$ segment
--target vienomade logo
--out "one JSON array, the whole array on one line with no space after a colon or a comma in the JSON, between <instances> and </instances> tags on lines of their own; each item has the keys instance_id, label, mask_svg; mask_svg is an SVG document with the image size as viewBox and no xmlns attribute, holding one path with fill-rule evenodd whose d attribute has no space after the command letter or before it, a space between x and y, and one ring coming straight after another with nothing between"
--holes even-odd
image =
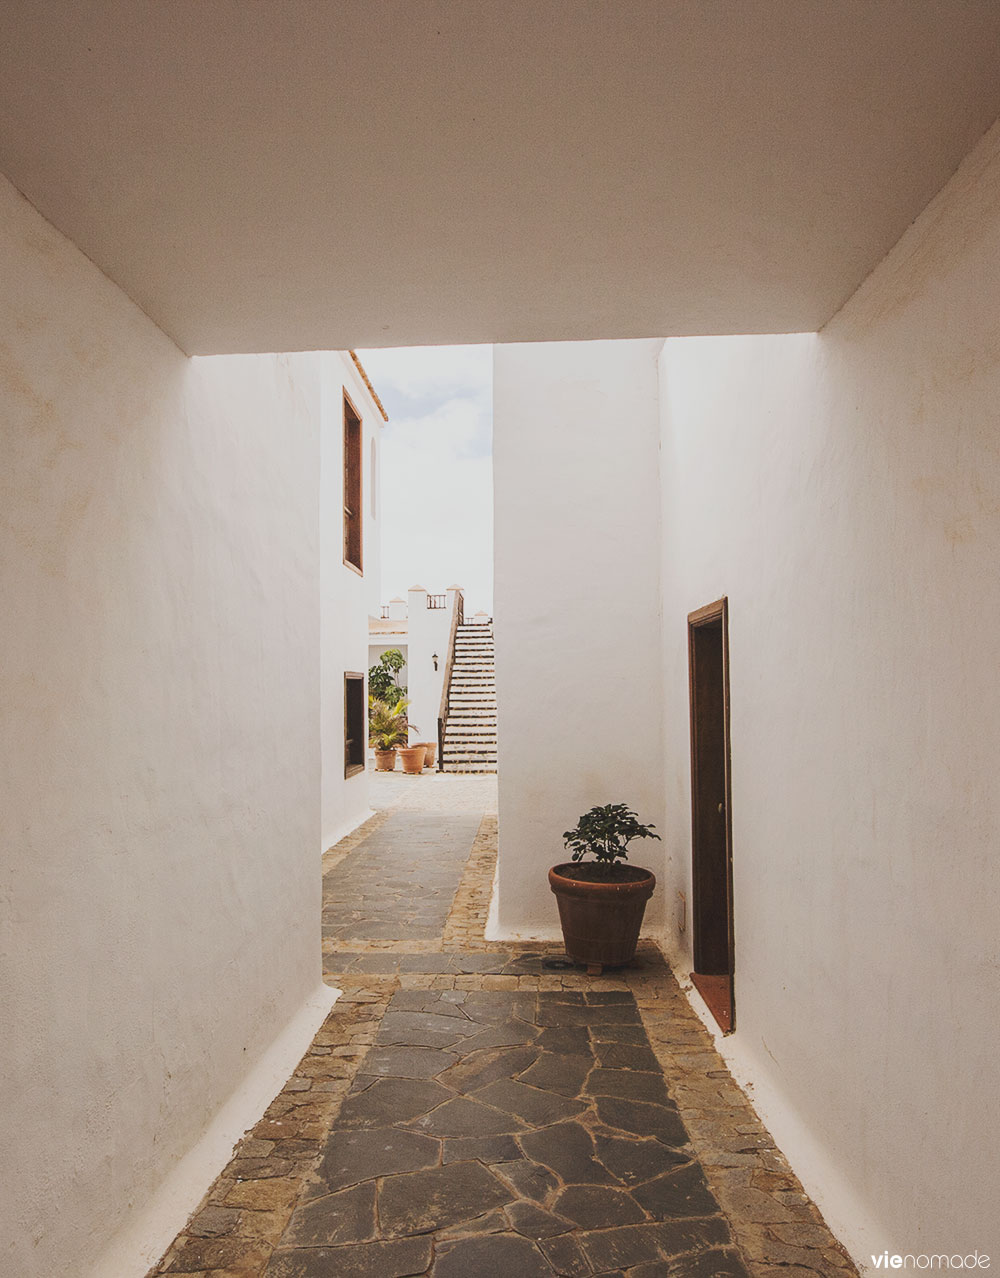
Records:
<instances>
[{"instance_id":1,"label":"vienomade logo","mask_svg":"<svg viewBox=\"0 0 1000 1278\"><path fill-rule=\"evenodd\" d=\"M990 1257L977 1251L968 1255L924 1254L891 1254L887 1251L871 1257L874 1267L878 1269L900 1269L905 1268L928 1269L961 1269L986 1268L990 1267Z\"/></svg>"}]
</instances>

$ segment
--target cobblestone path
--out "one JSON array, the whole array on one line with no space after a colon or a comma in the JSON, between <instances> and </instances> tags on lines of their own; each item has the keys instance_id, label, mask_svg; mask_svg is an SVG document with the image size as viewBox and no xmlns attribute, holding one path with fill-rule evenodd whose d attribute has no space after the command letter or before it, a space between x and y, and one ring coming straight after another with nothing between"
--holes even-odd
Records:
<instances>
[{"instance_id":1,"label":"cobblestone path","mask_svg":"<svg viewBox=\"0 0 1000 1278\"><path fill-rule=\"evenodd\" d=\"M395 811L331 872L325 876L322 936L343 945L356 938L363 942L405 938L419 942L440 939L481 821L479 814Z\"/></svg>"},{"instance_id":2,"label":"cobblestone path","mask_svg":"<svg viewBox=\"0 0 1000 1278\"><path fill-rule=\"evenodd\" d=\"M495 865L495 777L374 778L377 815L324 857L324 973L344 991L306 1056L154 1272L212 1278L485 1278L736 1278L748 1274L769 1278L849 1277L856 1273L728 1071L655 946L642 944L635 966L594 979L570 963L556 945L511 946L486 943L482 929Z\"/></svg>"}]
</instances>

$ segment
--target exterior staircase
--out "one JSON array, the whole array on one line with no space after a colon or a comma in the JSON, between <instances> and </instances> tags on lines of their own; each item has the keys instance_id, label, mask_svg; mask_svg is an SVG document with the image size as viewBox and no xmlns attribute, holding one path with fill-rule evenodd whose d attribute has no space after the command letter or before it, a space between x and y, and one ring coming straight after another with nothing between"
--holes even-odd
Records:
<instances>
[{"instance_id":1,"label":"exterior staircase","mask_svg":"<svg viewBox=\"0 0 1000 1278\"><path fill-rule=\"evenodd\" d=\"M448 772L496 773L497 767L497 716L494 665L494 643L492 623L459 624L455 633L455 644L447 702L447 716L445 721L441 769Z\"/></svg>"}]
</instances>

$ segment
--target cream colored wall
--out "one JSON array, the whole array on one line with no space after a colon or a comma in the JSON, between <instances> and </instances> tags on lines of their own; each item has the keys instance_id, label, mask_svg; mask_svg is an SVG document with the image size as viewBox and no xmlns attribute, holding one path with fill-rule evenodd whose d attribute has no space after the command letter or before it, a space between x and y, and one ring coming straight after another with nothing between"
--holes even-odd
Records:
<instances>
[{"instance_id":1,"label":"cream colored wall","mask_svg":"<svg viewBox=\"0 0 1000 1278\"><path fill-rule=\"evenodd\" d=\"M457 591L431 591L446 595L446 608L432 609L427 607L428 590L408 591L408 619L407 666L400 673L400 680L407 686L409 733L409 742L438 742L438 721L447 663L453 616L457 603ZM436 671L433 660L434 653L438 658Z\"/></svg>"},{"instance_id":2,"label":"cream colored wall","mask_svg":"<svg viewBox=\"0 0 1000 1278\"><path fill-rule=\"evenodd\" d=\"M319 385L314 356L189 359L5 182L0 181L0 421L3 433L0 639L3 695L0 795L4 845L0 922L0 1075L4 1079L0 1137L6 1170L0 1204L0 1272L25 1278L144 1273L141 1239L102 1262L114 1232L133 1229L229 1101L230 1128L215 1130L215 1160L254 1117L239 1098L242 1086L265 1060L279 1087L321 1016L318 849L320 829L318 553ZM214 1173L210 1158L150 1227L164 1246Z\"/></svg>"},{"instance_id":3,"label":"cream colored wall","mask_svg":"<svg viewBox=\"0 0 1000 1278\"><path fill-rule=\"evenodd\" d=\"M368 667L368 616L377 610L380 568L378 501L372 504L372 444L379 450L382 418L348 353L330 352L316 357L322 365L320 517L321 559L322 677L322 819L321 850L326 850L370 814L367 771L344 778L344 677L346 672L366 674ZM343 518L343 408L345 391L362 420L362 502L363 514L362 575L344 563Z\"/></svg>"},{"instance_id":4,"label":"cream colored wall","mask_svg":"<svg viewBox=\"0 0 1000 1278\"><path fill-rule=\"evenodd\" d=\"M853 299L819 335L668 341L661 360L667 802L671 889L691 890L686 613L723 595L729 597L737 1033L722 1044L805 1183L859 1259L878 1252L1000 1252L996 1207L998 964L998 891L1000 587L1000 130L994 130ZM689 940L672 921L665 935L681 973L690 970Z\"/></svg>"},{"instance_id":5,"label":"cream colored wall","mask_svg":"<svg viewBox=\"0 0 1000 1278\"><path fill-rule=\"evenodd\" d=\"M645 820L662 825L663 761L661 732L659 438L657 388L658 340L497 346L494 350L495 631L498 718L499 874L495 910L496 936L558 936L558 911L546 881L548 867L567 858L561 835L595 804L626 802ZM663 845L652 841L633 846L633 861L661 873ZM665 899L661 890L651 900L647 917L654 926Z\"/></svg>"}]
</instances>

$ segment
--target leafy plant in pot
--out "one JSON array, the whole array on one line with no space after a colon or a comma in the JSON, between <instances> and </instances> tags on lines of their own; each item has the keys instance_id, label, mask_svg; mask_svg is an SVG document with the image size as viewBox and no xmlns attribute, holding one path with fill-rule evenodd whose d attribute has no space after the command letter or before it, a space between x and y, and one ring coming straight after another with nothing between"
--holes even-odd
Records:
<instances>
[{"instance_id":1,"label":"leafy plant in pot","mask_svg":"<svg viewBox=\"0 0 1000 1278\"><path fill-rule=\"evenodd\" d=\"M577 826L562 836L573 860L554 866L548 874L551 891L556 895L567 956L598 974L604 966L621 966L634 959L645 906L656 885L655 875L649 870L624 864L629 843L636 838L659 838L652 825L641 824L636 813L624 804L595 806L580 818Z\"/></svg>"},{"instance_id":2,"label":"leafy plant in pot","mask_svg":"<svg viewBox=\"0 0 1000 1278\"><path fill-rule=\"evenodd\" d=\"M408 704L404 698L398 698L393 704L373 697L369 699L369 741L375 751L376 771L393 771L395 767L396 748L407 740L408 731L406 709Z\"/></svg>"},{"instance_id":3,"label":"leafy plant in pot","mask_svg":"<svg viewBox=\"0 0 1000 1278\"><path fill-rule=\"evenodd\" d=\"M399 672L405 664L405 658L399 649L389 649L382 653L377 663L369 668L369 677L368 682L370 697L392 706L405 695L407 688L399 683L398 678Z\"/></svg>"}]
</instances>

